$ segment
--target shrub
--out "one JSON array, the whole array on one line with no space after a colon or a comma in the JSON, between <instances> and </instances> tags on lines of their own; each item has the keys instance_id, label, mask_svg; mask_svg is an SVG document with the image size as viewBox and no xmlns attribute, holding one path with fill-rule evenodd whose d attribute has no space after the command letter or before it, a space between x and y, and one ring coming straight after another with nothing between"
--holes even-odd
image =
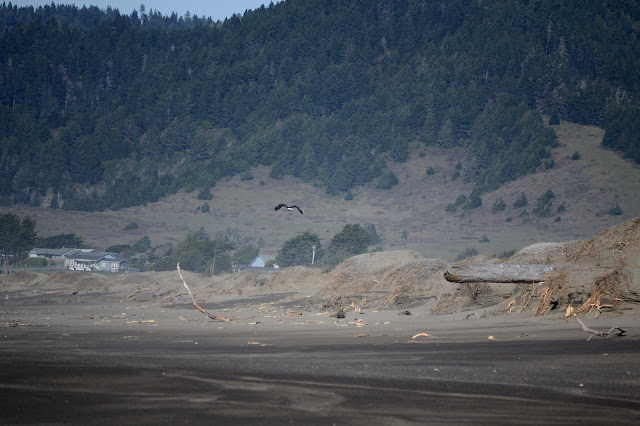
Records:
<instances>
[{"instance_id":1,"label":"shrub","mask_svg":"<svg viewBox=\"0 0 640 426\"><path fill-rule=\"evenodd\" d=\"M197 199L202 200L210 200L214 197L213 196L210 191L209 187L206 187L201 190L197 196Z\"/></svg>"},{"instance_id":2,"label":"shrub","mask_svg":"<svg viewBox=\"0 0 640 426\"><path fill-rule=\"evenodd\" d=\"M477 192L472 192L467 202L463 207L464 210L469 210L473 209L478 208L482 205L482 201L479 193Z\"/></svg>"},{"instance_id":3,"label":"shrub","mask_svg":"<svg viewBox=\"0 0 640 426\"><path fill-rule=\"evenodd\" d=\"M527 206L528 202L526 197L524 193L521 193L520 197L514 202L513 207L515 209L521 208Z\"/></svg>"},{"instance_id":4,"label":"shrub","mask_svg":"<svg viewBox=\"0 0 640 426\"><path fill-rule=\"evenodd\" d=\"M613 216L618 215L622 215L623 213L623 212L620 206L616 202L616 205L608 211L608 214Z\"/></svg>"},{"instance_id":5,"label":"shrub","mask_svg":"<svg viewBox=\"0 0 640 426\"><path fill-rule=\"evenodd\" d=\"M549 125L559 125L560 123L558 112L554 111L551 116L549 120Z\"/></svg>"},{"instance_id":6,"label":"shrub","mask_svg":"<svg viewBox=\"0 0 640 426\"><path fill-rule=\"evenodd\" d=\"M455 261L459 261L470 257L478 255L478 251L474 248L467 248L466 250L461 253L456 257Z\"/></svg>"},{"instance_id":7,"label":"shrub","mask_svg":"<svg viewBox=\"0 0 640 426\"><path fill-rule=\"evenodd\" d=\"M398 184L399 182L396 176L393 172L390 172L390 173L383 175L378 182L376 186L377 189L381 189L386 190L390 189L394 186Z\"/></svg>"},{"instance_id":8,"label":"shrub","mask_svg":"<svg viewBox=\"0 0 640 426\"><path fill-rule=\"evenodd\" d=\"M581 158L580 154L576 151L571 157L571 160L576 161L574 160L579 160Z\"/></svg>"},{"instance_id":9,"label":"shrub","mask_svg":"<svg viewBox=\"0 0 640 426\"><path fill-rule=\"evenodd\" d=\"M124 227L124 230L134 230L138 228L139 226L137 222L133 221L132 221Z\"/></svg>"},{"instance_id":10,"label":"shrub","mask_svg":"<svg viewBox=\"0 0 640 426\"><path fill-rule=\"evenodd\" d=\"M26 267L45 267L49 264L45 258L39 258L35 257L37 258L29 258L25 259L25 263L24 261Z\"/></svg>"},{"instance_id":11,"label":"shrub","mask_svg":"<svg viewBox=\"0 0 640 426\"><path fill-rule=\"evenodd\" d=\"M537 199L536 204L533 210L533 214L539 217L549 217L551 214L551 210L552 200L555 196L551 189L548 189L542 196Z\"/></svg>"},{"instance_id":12,"label":"shrub","mask_svg":"<svg viewBox=\"0 0 640 426\"><path fill-rule=\"evenodd\" d=\"M491 210L492 213L498 213L496 212L501 211L505 210L506 206L506 204L502 198L500 196L494 203Z\"/></svg>"},{"instance_id":13,"label":"shrub","mask_svg":"<svg viewBox=\"0 0 640 426\"><path fill-rule=\"evenodd\" d=\"M498 258L503 259L507 259L514 255L517 251L516 249L512 249L512 250L505 251L499 254L498 257Z\"/></svg>"},{"instance_id":14,"label":"shrub","mask_svg":"<svg viewBox=\"0 0 640 426\"><path fill-rule=\"evenodd\" d=\"M427 175L431 175L435 174L435 169L434 171L433 167L429 167L426 172Z\"/></svg>"}]
</instances>

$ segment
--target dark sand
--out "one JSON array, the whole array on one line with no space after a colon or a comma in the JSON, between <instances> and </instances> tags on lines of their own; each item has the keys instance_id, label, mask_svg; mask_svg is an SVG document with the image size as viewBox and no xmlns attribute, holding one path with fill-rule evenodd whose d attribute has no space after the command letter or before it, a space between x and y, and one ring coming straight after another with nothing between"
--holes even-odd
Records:
<instances>
[{"instance_id":1,"label":"dark sand","mask_svg":"<svg viewBox=\"0 0 640 426\"><path fill-rule=\"evenodd\" d=\"M261 298L226 299L221 305L202 305L212 312L234 317L232 322L212 322L190 304L167 305L126 301L109 294L84 295L56 295L7 300L0 304L0 417L4 424L36 423L115 424L323 424L352 425L465 423L592 424L639 424L640 418L640 325L637 315L582 319L592 328L605 331L615 325L626 328L627 336L611 338L593 337L581 330L577 321L560 316L532 317L530 313L482 318L462 313L434 316L416 306L412 316L399 315L399 310L364 309L339 320L322 313L304 312L299 317L283 315L290 306ZM225 312L215 311L224 304Z\"/></svg>"},{"instance_id":2,"label":"dark sand","mask_svg":"<svg viewBox=\"0 0 640 426\"><path fill-rule=\"evenodd\" d=\"M640 424L640 217L606 230L587 242L541 243L526 247L507 260L512 263L568 263L574 268L547 276L543 282L525 286L514 284L458 284L445 281L446 262L424 258L413 252L366 253L346 260L330 272L296 266L273 273L250 271L210 278L183 271L199 304L211 314L232 318L229 322L212 321L194 307L176 271L118 275L63 271L48 274L23 271L0 278L0 418L2 423L145 424L318 424L327 425L468 424ZM608 338L583 332L575 317L564 317L570 308L589 328L605 332L616 326L626 329L625 336ZM342 320L329 316L341 308L348 312Z\"/></svg>"}]
</instances>

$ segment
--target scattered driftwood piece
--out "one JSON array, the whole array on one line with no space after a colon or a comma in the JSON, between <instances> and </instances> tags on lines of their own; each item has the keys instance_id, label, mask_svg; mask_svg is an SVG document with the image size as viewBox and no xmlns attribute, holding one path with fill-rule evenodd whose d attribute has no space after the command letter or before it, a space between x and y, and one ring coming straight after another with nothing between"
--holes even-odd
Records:
<instances>
[{"instance_id":1,"label":"scattered driftwood piece","mask_svg":"<svg viewBox=\"0 0 640 426\"><path fill-rule=\"evenodd\" d=\"M290 310L285 312L285 316L302 316L302 312L299 310Z\"/></svg>"},{"instance_id":2,"label":"scattered driftwood piece","mask_svg":"<svg viewBox=\"0 0 640 426\"><path fill-rule=\"evenodd\" d=\"M149 288L145 288L143 289L139 289L134 291L130 293L125 297L130 298L136 294L147 291L152 290Z\"/></svg>"},{"instance_id":3,"label":"scattered driftwood piece","mask_svg":"<svg viewBox=\"0 0 640 426\"><path fill-rule=\"evenodd\" d=\"M592 337L597 336L607 337L608 338L613 335L618 336L624 336L627 330L616 326L611 327L611 329L607 332L602 332L594 330L588 327L581 321L577 315L573 314L573 315L581 326L582 330L593 335L586 340L589 341ZM615 329L618 331L614 334Z\"/></svg>"},{"instance_id":4,"label":"scattered driftwood piece","mask_svg":"<svg viewBox=\"0 0 640 426\"><path fill-rule=\"evenodd\" d=\"M362 327L366 325L367 325L363 320L362 318L358 318L354 320L349 322L349 325L354 325L357 327Z\"/></svg>"},{"instance_id":5,"label":"scattered driftwood piece","mask_svg":"<svg viewBox=\"0 0 640 426\"><path fill-rule=\"evenodd\" d=\"M177 265L177 269L181 279L182 279L184 287L186 288L194 306L200 311L204 314L211 319L216 320L228 322L232 320L224 316L214 315L209 313L197 304L193 295L191 291L183 277L180 269L179 262Z\"/></svg>"},{"instance_id":6,"label":"scattered driftwood piece","mask_svg":"<svg viewBox=\"0 0 640 426\"><path fill-rule=\"evenodd\" d=\"M346 314L344 308L340 308L337 312L331 315L330 316L330 317L339 318L345 318Z\"/></svg>"},{"instance_id":7,"label":"scattered driftwood piece","mask_svg":"<svg viewBox=\"0 0 640 426\"><path fill-rule=\"evenodd\" d=\"M401 315L410 316L413 314L410 311L406 310L405 311L399 312L398 315Z\"/></svg>"},{"instance_id":8,"label":"scattered driftwood piece","mask_svg":"<svg viewBox=\"0 0 640 426\"><path fill-rule=\"evenodd\" d=\"M461 283L483 282L502 283L531 283L544 281L547 274L559 269L569 269L576 266L570 265L546 264L462 264L452 266L444 273L444 277L447 281Z\"/></svg>"}]
</instances>

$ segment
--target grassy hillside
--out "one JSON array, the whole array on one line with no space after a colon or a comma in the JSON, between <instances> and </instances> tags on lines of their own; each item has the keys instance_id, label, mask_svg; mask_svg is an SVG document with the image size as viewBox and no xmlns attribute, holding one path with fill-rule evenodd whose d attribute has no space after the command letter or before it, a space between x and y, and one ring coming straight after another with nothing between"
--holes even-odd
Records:
<instances>
[{"instance_id":1,"label":"grassy hillside","mask_svg":"<svg viewBox=\"0 0 640 426\"><path fill-rule=\"evenodd\" d=\"M400 183L391 190L377 190L372 183L353 191L353 200L345 201L342 196L331 197L321 188L290 177L280 180L270 179L268 167L253 168L253 180L229 179L211 188L210 212L202 213L199 209L206 201L196 199L198 191L187 193L181 191L156 203L114 211L88 213L19 206L0 208L5 211L34 216L42 236L73 232L83 237L88 245L102 249L114 244L133 243L145 235L150 237L153 245L179 242L190 232L203 228L212 235L228 227L237 229L246 236L265 241L264 253L275 253L285 240L305 231L317 233L326 247L331 237L347 223L373 224L384 239L382 245L385 250L412 249L430 257L452 260L467 249L476 249L480 254L495 255L539 241L557 241L589 238L606 227L640 215L640 167L616 153L601 148L603 129L563 122L552 127L558 136L558 146L551 151L554 167L519 179L483 196L481 208L450 213L444 210L461 195L468 194L473 183L464 183L464 169L459 178L452 181L460 156L457 151L413 146L408 160L402 164L389 162ZM550 189L554 194L551 217L540 218L532 213L537 199ZM304 211L304 215L273 211L278 202L297 203ZM512 204L524 192L529 205L515 210ZM506 205L504 210L492 213L493 202L501 197ZM614 216L607 212L617 205L624 213ZM136 230L123 230L133 220L140 225ZM563 204L565 209L559 214L556 209Z\"/></svg>"}]
</instances>

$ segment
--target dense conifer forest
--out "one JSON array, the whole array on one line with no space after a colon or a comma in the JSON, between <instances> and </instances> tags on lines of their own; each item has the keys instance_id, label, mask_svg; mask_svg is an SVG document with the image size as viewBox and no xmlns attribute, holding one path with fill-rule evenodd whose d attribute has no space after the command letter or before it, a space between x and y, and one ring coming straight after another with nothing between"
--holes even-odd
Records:
<instances>
[{"instance_id":1,"label":"dense conifer forest","mask_svg":"<svg viewBox=\"0 0 640 426\"><path fill-rule=\"evenodd\" d=\"M329 194L344 194L355 186L388 182L387 161L404 162L415 144L465 149L461 164L462 177L476 185L464 208L478 207L483 193L548 164L549 149L556 143L554 134L541 116L604 127L605 145L640 163L640 6L636 1L430 0L287 0L218 22L193 16L164 16L143 7L127 16L117 10L55 5L33 8L3 3L0 9L0 205L21 203L87 211L120 208L155 201L180 189L204 192L226 177L237 175L249 181L252 166L270 166L272 178L290 175L323 186Z\"/></svg>"}]
</instances>

